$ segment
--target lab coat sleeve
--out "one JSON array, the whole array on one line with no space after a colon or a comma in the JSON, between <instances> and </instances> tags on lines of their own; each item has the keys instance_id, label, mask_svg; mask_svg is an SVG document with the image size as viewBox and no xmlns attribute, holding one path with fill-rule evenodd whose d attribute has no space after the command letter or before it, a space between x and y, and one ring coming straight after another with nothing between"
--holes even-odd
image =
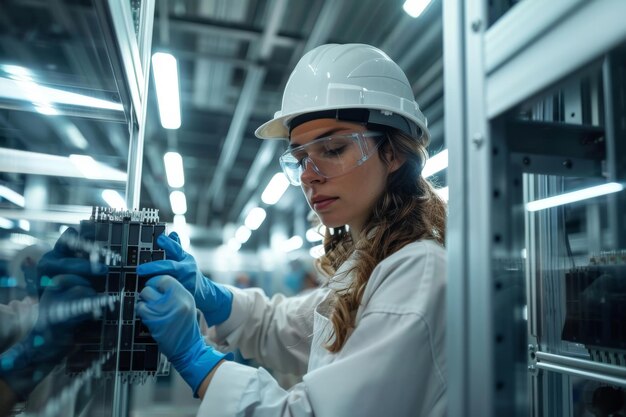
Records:
<instances>
[{"instance_id":1,"label":"lab coat sleeve","mask_svg":"<svg viewBox=\"0 0 626 417\"><path fill-rule=\"evenodd\" d=\"M220 350L231 350L238 347L244 357L255 360L264 366L277 371L302 375L306 370L310 351L314 310L317 305L327 294L329 290L317 289L301 296L288 297L278 294L269 299L260 289L241 289L229 287L233 294L233 304L231 314L226 322L215 327L214 341Z\"/></svg>"},{"instance_id":2,"label":"lab coat sleeve","mask_svg":"<svg viewBox=\"0 0 626 417\"><path fill-rule=\"evenodd\" d=\"M273 378L262 368L255 369L234 363L225 363L216 371L197 414L202 417L225 416L275 417L299 416L333 417L342 416L377 417L385 415L443 417L446 411L446 391L443 328L445 306L444 301L445 275L444 256L428 253L417 260L407 257L375 270L370 282L373 288L358 316L355 329L340 352L336 354L333 361L306 374L301 382L288 391L281 389Z\"/></svg>"}]
</instances>

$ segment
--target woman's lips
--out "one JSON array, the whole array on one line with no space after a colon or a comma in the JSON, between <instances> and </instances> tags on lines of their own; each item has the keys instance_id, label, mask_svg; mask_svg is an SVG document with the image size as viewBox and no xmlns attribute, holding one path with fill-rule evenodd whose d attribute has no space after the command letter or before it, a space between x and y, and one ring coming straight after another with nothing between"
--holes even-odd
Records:
<instances>
[{"instance_id":1,"label":"woman's lips","mask_svg":"<svg viewBox=\"0 0 626 417\"><path fill-rule=\"evenodd\" d=\"M313 205L313 209L317 211L322 210L328 207L334 203L338 198L326 198L328 199L324 199L316 201Z\"/></svg>"}]
</instances>

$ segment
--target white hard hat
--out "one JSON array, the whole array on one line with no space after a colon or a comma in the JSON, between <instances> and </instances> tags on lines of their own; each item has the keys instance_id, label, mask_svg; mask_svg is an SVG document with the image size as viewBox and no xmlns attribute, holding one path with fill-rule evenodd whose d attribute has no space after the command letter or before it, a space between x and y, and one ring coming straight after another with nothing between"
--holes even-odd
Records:
<instances>
[{"instance_id":1,"label":"white hard hat","mask_svg":"<svg viewBox=\"0 0 626 417\"><path fill-rule=\"evenodd\" d=\"M256 136L262 139L288 138L290 130L298 124L308 120L330 117L343 120L360 121L394 127L404 131L428 144L429 136L426 119L415 100L410 83L401 68L382 51L372 46L363 44L326 44L311 50L302 57L291 74L284 91L281 110L275 113L274 118L260 126L255 132Z\"/></svg>"}]
</instances>

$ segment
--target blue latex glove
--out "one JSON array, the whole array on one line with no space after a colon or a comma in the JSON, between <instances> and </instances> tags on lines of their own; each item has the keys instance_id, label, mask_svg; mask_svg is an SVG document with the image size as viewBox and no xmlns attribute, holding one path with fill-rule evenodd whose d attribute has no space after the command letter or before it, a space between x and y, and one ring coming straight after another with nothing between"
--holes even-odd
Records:
<instances>
[{"instance_id":1,"label":"blue latex glove","mask_svg":"<svg viewBox=\"0 0 626 417\"><path fill-rule=\"evenodd\" d=\"M68 228L60 237L55 244L54 249L43 255L37 266L37 271L40 278L40 285L45 286L49 279L60 274L69 274L78 275L90 279L104 279L108 271L108 267L104 264L91 262L87 259L80 257L79 253L68 245L68 241L79 239L78 231L72 228Z\"/></svg>"},{"instance_id":2,"label":"blue latex glove","mask_svg":"<svg viewBox=\"0 0 626 417\"><path fill-rule=\"evenodd\" d=\"M225 355L206 345L200 334L199 327L196 317L196 308L193 297L189 293L177 280L170 276L162 275L151 278L139 295L139 299L136 305L136 311L150 331L162 351L168 358L176 370L192 389L195 397L202 382L215 366L224 358L232 359L232 354Z\"/></svg>"},{"instance_id":3,"label":"blue latex glove","mask_svg":"<svg viewBox=\"0 0 626 417\"><path fill-rule=\"evenodd\" d=\"M6 382L14 392L19 400L24 400L41 380L71 351L74 346L73 334L77 325L93 317L91 313L73 314L68 309L72 302L76 302L94 296L95 292L87 280L75 275L60 275L53 278L44 291L39 303L32 307L38 309L38 317L32 330L25 338L0 355L0 378ZM59 310L66 310L68 317L59 314Z\"/></svg>"},{"instance_id":4,"label":"blue latex glove","mask_svg":"<svg viewBox=\"0 0 626 417\"><path fill-rule=\"evenodd\" d=\"M154 261L137 266L137 275L142 276L169 275L174 277L194 296L195 304L203 314L208 325L211 326L223 323L231 314L233 295L228 289L221 285L213 282L200 272L194 258L183 250L180 244L180 240L176 232L172 232L169 237L164 234L157 237L157 244L166 252L166 260Z\"/></svg>"}]
</instances>

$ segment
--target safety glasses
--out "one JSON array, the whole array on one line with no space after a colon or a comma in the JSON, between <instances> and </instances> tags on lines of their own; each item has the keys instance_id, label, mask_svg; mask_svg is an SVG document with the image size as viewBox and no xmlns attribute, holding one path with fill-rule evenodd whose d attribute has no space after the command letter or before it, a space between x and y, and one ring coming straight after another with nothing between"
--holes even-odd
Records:
<instances>
[{"instance_id":1,"label":"safety glasses","mask_svg":"<svg viewBox=\"0 0 626 417\"><path fill-rule=\"evenodd\" d=\"M366 139L384 136L382 132L358 132L349 134L332 135L314 140L306 144L288 150L280 156L279 160L283 171L292 185L299 186L301 182L301 176L309 165L320 176L329 179L348 173L368 160L379 147L382 141L370 142Z\"/></svg>"}]
</instances>

